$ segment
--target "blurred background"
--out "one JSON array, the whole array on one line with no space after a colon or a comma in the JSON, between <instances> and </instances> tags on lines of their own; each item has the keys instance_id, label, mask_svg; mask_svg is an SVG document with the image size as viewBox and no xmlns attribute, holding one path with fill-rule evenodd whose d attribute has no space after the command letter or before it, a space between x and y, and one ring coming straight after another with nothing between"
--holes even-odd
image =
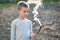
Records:
<instances>
[{"instance_id":1,"label":"blurred background","mask_svg":"<svg viewBox=\"0 0 60 40\"><path fill-rule=\"evenodd\" d=\"M38 9L39 14L38 17L44 26L44 28L42 28L42 32L39 33L36 39L37 40L60 40L60 0L42 0L42 4L43 2L42 8L41 5ZM0 0L0 40L10 40L11 32L11 23L14 19L18 17L18 15L16 11L16 5L18 1L29 1L27 0ZM36 32L39 28L40 27L38 23L39 22L35 22L33 19L33 15L35 14L32 13L33 9L36 5L34 4L29 4L30 6L28 19L30 19L33 23L33 31ZM34 40L35 40L35 39L34 38Z\"/></svg>"}]
</instances>

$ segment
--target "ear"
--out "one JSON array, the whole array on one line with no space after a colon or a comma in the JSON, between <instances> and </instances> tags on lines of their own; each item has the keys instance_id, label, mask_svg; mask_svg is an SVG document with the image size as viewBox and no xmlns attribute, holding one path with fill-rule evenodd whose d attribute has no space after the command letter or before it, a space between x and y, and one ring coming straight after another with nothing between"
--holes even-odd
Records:
<instances>
[{"instance_id":1,"label":"ear","mask_svg":"<svg viewBox=\"0 0 60 40\"><path fill-rule=\"evenodd\" d=\"M17 9L16 11L19 16L19 10Z\"/></svg>"},{"instance_id":2,"label":"ear","mask_svg":"<svg viewBox=\"0 0 60 40\"><path fill-rule=\"evenodd\" d=\"M18 12L20 10L17 9L16 11Z\"/></svg>"}]
</instances>

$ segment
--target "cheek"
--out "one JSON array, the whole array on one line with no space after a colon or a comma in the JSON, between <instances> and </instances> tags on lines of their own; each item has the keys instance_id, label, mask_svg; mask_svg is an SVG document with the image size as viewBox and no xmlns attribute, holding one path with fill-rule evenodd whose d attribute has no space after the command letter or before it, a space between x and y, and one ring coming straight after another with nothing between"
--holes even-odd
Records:
<instances>
[{"instance_id":1,"label":"cheek","mask_svg":"<svg viewBox=\"0 0 60 40\"><path fill-rule=\"evenodd\" d=\"M26 15L22 12L19 14L22 16Z\"/></svg>"},{"instance_id":2,"label":"cheek","mask_svg":"<svg viewBox=\"0 0 60 40\"><path fill-rule=\"evenodd\" d=\"M24 14L20 11L19 10L19 15L23 15Z\"/></svg>"}]
</instances>

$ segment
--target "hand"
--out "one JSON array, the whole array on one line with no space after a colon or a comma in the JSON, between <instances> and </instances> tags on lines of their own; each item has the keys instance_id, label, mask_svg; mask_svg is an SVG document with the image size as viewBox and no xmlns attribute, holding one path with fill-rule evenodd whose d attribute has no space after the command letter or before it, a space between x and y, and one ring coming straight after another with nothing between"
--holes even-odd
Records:
<instances>
[{"instance_id":1,"label":"hand","mask_svg":"<svg viewBox=\"0 0 60 40\"><path fill-rule=\"evenodd\" d=\"M35 33L33 33L32 36L32 38L36 38L37 34Z\"/></svg>"}]
</instances>

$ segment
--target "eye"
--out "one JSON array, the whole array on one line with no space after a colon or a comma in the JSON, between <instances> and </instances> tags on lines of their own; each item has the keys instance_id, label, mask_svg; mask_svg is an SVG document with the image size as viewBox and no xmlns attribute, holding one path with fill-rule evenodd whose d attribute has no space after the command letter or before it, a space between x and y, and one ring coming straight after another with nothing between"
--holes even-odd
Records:
<instances>
[{"instance_id":1,"label":"eye","mask_svg":"<svg viewBox=\"0 0 60 40\"><path fill-rule=\"evenodd\" d=\"M24 13L27 12L29 11L24 11Z\"/></svg>"}]
</instances>

